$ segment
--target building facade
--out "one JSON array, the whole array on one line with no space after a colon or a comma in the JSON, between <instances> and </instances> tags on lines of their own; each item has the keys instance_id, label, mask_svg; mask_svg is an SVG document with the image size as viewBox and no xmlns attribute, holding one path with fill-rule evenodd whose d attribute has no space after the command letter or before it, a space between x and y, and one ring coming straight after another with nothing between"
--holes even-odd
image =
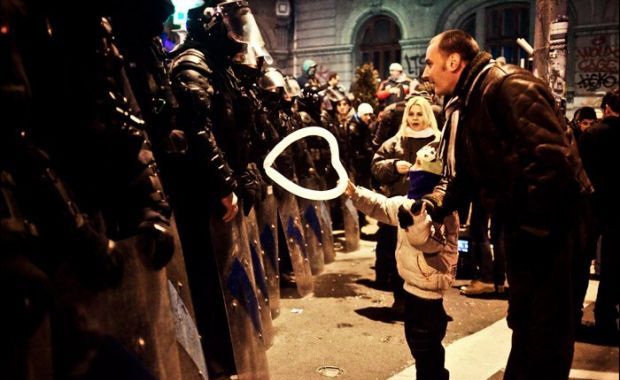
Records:
<instances>
[{"instance_id":1,"label":"building facade","mask_svg":"<svg viewBox=\"0 0 620 380\"><path fill-rule=\"evenodd\" d=\"M418 77L423 72L426 47L431 37L444 30L456 28L463 29L474 35L481 46L495 57L504 56L509 63L522 64L527 62L527 54L515 43L518 36L533 44L537 1L470 0L253 0L251 4L274 60L274 64L288 74L299 75L304 59L312 59L318 63L318 76L325 76L328 71L338 72L345 87L349 86L354 76L355 68L363 63L372 62L384 79L390 62L400 62L411 77ZM569 109L585 105L598 105L601 95L619 84L618 64L619 58L619 8L617 0L567 0L569 14L567 80Z\"/></svg>"}]
</instances>

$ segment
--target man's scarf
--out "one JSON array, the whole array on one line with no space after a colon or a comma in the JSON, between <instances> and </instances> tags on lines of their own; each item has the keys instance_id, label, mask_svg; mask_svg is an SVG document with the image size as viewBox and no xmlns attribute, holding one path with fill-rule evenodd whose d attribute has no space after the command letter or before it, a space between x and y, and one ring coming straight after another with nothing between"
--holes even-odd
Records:
<instances>
[{"instance_id":1,"label":"man's scarf","mask_svg":"<svg viewBox=\"0 0 620 380\"><path fill-rule=\"evenodd\" d=\"M444 162L443 176L451 180L456 176L456 163L455 150L457 133L462 109L467 105L470 95L485 72L495 65L495 60L490 60L490 54L483 52L478 54L466 70L461 74L465 76L463 86L457 86L457 95L451 98L445 107L445 111L446 119L442 130L442 134L439 146L439 157L442 157ZM476 69L482 62L489 62L477 71ZM465 103L461 99L464 91L458 91L461 89L467 91L465 94ZM468 85L473 74L476 74L471 84Z\"/></svg>"}]
</instances>

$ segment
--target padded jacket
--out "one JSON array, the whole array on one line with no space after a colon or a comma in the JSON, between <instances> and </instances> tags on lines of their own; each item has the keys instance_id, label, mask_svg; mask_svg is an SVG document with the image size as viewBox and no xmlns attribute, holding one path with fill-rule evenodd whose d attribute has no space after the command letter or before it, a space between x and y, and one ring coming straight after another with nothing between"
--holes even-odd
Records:
<instances>
[{"instance_id":1,"label":"padded jacket","mask_svg":"<svg viewBox=\"0 0 620 380\"><path fill-rule=\"evenodd\" d=\"M422 298L429 299L440 299L454 281L458 259L458 239L459 221L456 211L444 218L442 224L434 223L425 211L413 216L414 224L406 229L398 228L397 246L395 251L398 272L405 282L403 288L408 292ZM357 185L355 193L351 197L353 203L358 210L383 223L398 226L398 208L402 205L409 210L414 201L403 196L389 198Z\"/></svg>"},{"instance_id":2,"label":"padded jacket","mask_svg":"<svg viewBox=\"0 0 620 380\"><path fill-rule=\"evenodd\" d=\"M565 224L572 205L576 203L584 193L589 193L593 190L583 167L576 145L546 83L535 77L530 72L513 65L501 65L491 62L489 53L479 53L462 74L455 94L460 98L461 110L456 145L456 176L450 181L444 180L435 193L443 202L444 210L449 212L478 194L485 208L492 210L501 210L510 223L516 223L519 228L541 236L547 235L551 229Z\"/></svg>"}]
</instances>

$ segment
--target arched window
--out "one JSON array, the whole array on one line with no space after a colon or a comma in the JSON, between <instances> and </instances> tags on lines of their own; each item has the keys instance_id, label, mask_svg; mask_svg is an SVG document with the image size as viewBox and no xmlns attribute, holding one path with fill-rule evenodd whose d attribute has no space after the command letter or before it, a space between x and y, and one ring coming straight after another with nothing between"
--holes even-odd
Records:
<instances>
[{"instance_id":1,"label":"arched window","mask_svg":"<svg viewBox=\"0 0 620 380\"><path fill-rule=\"evenodd\" d=\"M476 17L475 13L466 18L459 26L459 30L460 29L468 33L472 36L476 37Z\"/></svg>"},{"instance_id":2,"label":"arched window","mask_svg":"<svg viewBox=\"0 0 620 380\"><path fill-rule=\"evenodd\" d=\"M495 58L501 56L506 58L507 63L519 64L520 58L528 58L527 53L516 44L516 38L522 37L529 41L529 6L517 4L507 5L500 5L488 8L485 11L486 22L485 25L485 50L489 51Z\"/></svg>"},{"instance_id":3,"label":"arched window","mask_svg":"<svg viewBox=\"0 0 620 380\"><path fill-rule=\"evenodd\" d=\"M375 16L365 22L358 34L357 44L358 46L358 55L357 64L372 63L379 73L382 78L388 77L389 65L393 62L401 62L401 50L399 42L401 35L400 30L394 20L387 16L382 15Z\"/></svg>"},{"instance_id":4,"label":"arched window","mask_svg":"<svg viewBox=\"0 0 620 380\"><path fill-rule=\"evenodd\" d=\"M502 56L506 59L507 63L519 64L522 57L527 61L528 57L526 52L516 44L516 40L520 37L532 43L530 39L530 2L521 1L503 2L499 0L491 0L477 7L464 9L464 6L458 8L456 13L462 10L461 16L454 21L443 24L445 29L457 28L465 31L476 38L482 49L491 53L494 58ZM454 14L454 8L450 14Z\"/></svg>"}]
</instances>

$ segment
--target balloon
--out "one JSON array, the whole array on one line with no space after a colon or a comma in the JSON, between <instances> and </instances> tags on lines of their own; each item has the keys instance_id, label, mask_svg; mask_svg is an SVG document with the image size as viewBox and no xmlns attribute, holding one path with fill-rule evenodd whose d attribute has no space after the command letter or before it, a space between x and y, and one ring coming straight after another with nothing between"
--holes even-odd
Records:
<instances>
[{"instance_id":1,"label":"balloon","mask_svg":"<svg viewBox=\"0 0 620 380\"><path fill-rule=\"evenodd\" d=\"M339 159L339 151L337 141L333 134L323 128L314 126L300 129L288 135L273 148L266 157L263 164L264 169L266 173L274 182L293 194L311 200L327 200L334 199L343 194L347 186L348 180L348 174ZM338 185L334 188L327 190L321 191L304 188L291 181L276 170L272 166L276 158L291 144L308 136L317 136L325 138L329 145L331 156L331 164L338 174L339 180Z\"/></svg>"}]
</instances>

